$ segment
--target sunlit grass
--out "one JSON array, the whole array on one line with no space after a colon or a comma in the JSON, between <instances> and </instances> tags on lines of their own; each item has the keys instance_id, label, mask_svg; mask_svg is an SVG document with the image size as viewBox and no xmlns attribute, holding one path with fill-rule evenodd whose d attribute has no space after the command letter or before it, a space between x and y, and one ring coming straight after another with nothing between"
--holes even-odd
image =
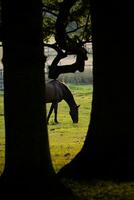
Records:
<instances>
[{"instance_id":1,"label":"sunlit grass","mask_svg":"<svg viewBox=\"0 0 134 200\"><path fill-rule=\"evenodd\" d=\"M91 102L92 96L91 97L92 90L92 86L86 86L88 85L83 86L79 85L69 85L69 87L74 96L75 100L80 107L79 110L79 123L74 125L69 114L69 108L66 102L62 101L59 105L58 112L58 116L59 124L55 124L53 119L53 115L52 113L48 127L49 138L51 155L52 156L52 160L55 170L57 171L72 159L80 150L83 144L87 130L88 125L89 121ZM1 92L0 97L0 174L2 173L4 164L5 144L4 126L3 105L3 95ZM50 104L47 104L47 110L49 110Z\"/></svg>"},{"instance_id":2,"label":"sunlit grass","mask_svg":"<svg viewBox=\"0 0 134 200\"><path fill-rule=\"evenodd\" d=\"M66 164L80 151L85 139L89 122L90 116L92 96L92 86L70 85L69 86L71 90L74 95L77 104L80 104L79 120L79 124L73 124L71 119L69 115L69 108L67 104L63 101L59 104L58 116L59 124L55 124L53 121L53 115L51 116L49 125L48 126L50 149L52 157L52 161L56 172ZM97 180L89 180L88 182L84 181L76 181L69 179L63 179L63 182L70 187L73 191L79 198L81 200L134 200L134 182L120 182ZM3 115L0 115L0 173L1 175L4 165L4 146L5 142L4 133L4 120ZM0 114L3 114L3 97L4 96L0 95ZM47 110L49 110L50 104L47 105Z\"/></svg>"},{"instance_id":3,"label":"sunlit grass","mask_svg":"<svg viewBox=\"0 0 134 200\"><path fill-rule=\"evenodd\" d=\"M55 124L54 121L54 114L52 114L48 127L50 145L50 149L52 157L53 164L56 171L57 171L71 160L81 149L83 145L87 131L90 117L91 106L92 96L92 87L87 86L83 86L69 85L69 87L74 96L77 105L80 105L79 110L79 120L78 124L73 124L69 114L69 108L66 102L62 101L59 105L58 112L58 118L59 124ZM47 111L49 111L50 104L48 104L47 107Z\"/></svg>"}]
</instances>

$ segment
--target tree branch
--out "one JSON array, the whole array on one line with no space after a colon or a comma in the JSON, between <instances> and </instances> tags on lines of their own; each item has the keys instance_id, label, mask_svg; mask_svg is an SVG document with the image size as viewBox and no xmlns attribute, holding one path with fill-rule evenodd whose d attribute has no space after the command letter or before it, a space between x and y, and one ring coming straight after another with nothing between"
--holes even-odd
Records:
<instances>
[{"instance_id":1,"label":"tree branch","mask_svg":"<svg viewBox=\"0 0 134 200\"><path fill-rule=\"evenodd\" d=\"M67 34L75 32L83 28L84 27L86 26L84 25L79 27L78 27L72 30L66 32Z\"/></svg>"},{"instance_id":2,"label":"tree branch","mask_svg":"<svg viewBox=\"0 0 134 200\"><path fill-rule=\"evenodd\" d=\"M43 5L42 11L45 12L46 12L56 17L59 15L51 11L48 7Z\"/></svg>"},{"instance_id":3,"label":"tree branch","mask_svg":"<svg viewBox=\"0 0 134 200\"><path fill-rule=\"evenodd\" d=\"M77 55L76 60L76 62L70 65L66 65L58 66L59 61L64 58L67 57L67 54L62 52L58 53L57 55L53 61L51 65L50 67L49 65L49 78L53 79L57 79L60 74L67 73L73 73L77 71L78 70L79 72L83 72L84 71L85 61L86 60L88 59L87 54L87 50L86 52L85 48L82 48Z\"/></svg>"},{"instance_id":4,"label":"tree branch","mask_svg":"<svg viewBox=\"0 0 134 200\"><path fill-rule=\"evenodd\" d=\"M85 61L86 60L88 59L86 50L83 46L82 42L80 41L79 43L74 41L70 38L69 37L66 32L66 28L68 21L68 17L70 13L70 10L72 7L77 1L78 0L73 0L67 1L69 0L64 0L60 5L59 14L57 18L56 25L56 33L55 38L57 45L58 49L59 47L58 53L56 57L49 68L49 77L55 79L62 73L74 72L78 70L79 71L81 72L84 71ZM68 53L71 54L75 54L76 56L76 62L71 65L68 65L58 66L59 61L65 56L66 57ZM63 51L64 49L65 53Z\"/></svg>"}]
</instances>

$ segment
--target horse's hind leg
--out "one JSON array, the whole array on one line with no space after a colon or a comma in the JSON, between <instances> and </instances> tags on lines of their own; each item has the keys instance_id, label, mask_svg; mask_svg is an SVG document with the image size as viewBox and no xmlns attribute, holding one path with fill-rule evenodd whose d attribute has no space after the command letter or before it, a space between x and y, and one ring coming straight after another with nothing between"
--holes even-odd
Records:
<instances>
[{"instance_id":1,"label":"horse's hind leg","mask_svg":"<svg viewBox=\"0 0 134 200\"><path fill-rule=\"evenodd\" d=\"M56 103L54 104L54 108L55 118L54 119L55 123L59 123L57 119L57 115L58 107L58 103Z\"/></svg>"},{"instance_id":2,"label":"horse's hind leg","mask_svg":"<svg viewBox=\"0 0 134 200\"><path fill-rule=\"evenodd\" d=\"M49 119L51 115L54 108L54 103L52 103L47 117L47 125L49 123Z\"/></svg>"}]
</instances>

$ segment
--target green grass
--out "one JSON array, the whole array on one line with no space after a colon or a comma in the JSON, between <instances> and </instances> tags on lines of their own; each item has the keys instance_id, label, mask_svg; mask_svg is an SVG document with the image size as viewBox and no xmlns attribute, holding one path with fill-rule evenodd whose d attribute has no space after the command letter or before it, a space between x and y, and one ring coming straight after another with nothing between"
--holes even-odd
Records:
<instances>
[{"instance_id":1,"label":"green grass","mask_svg":"<svg viewBox=\"0 0 134 200\"><path fill-rule=\"evenodd\" d=\"M75 195L76 194L78 196L80 200L134 200L134 182L117 182L111 181L93 180L88 182L84 181L79 182L81 181L68 180L64 179L63 182L71 188Z\"/></svg>"},{"instance_id":2,"label":"green grass","mask_svg":"<svg viewBox=\"0 0 134 200\"><path fill-rule=\"evenodd\" d=\"M50 148L52 159L53 164L56 172L71 160L80 150L84 142L88 127L91 108L92 94L92 87L84 85L69 85L71 90L74 95L77 104L80 104L79 120L79 124L73 124L71 119L69 115L69 108L67 104L63 101L59 104L58 115L59 124L55 124L53 121L53 115L51 116L50 121L48 127L49 138ZM134 200L134 182L125 182L121 183L112 181L92 180L88 182L84 181L79 182L73 180L63 179L63 181L67 186L71 188L76 195L82 200ZM0 115L0 173L2 172L4 164L4 145L5 141L4 136L4 120L2 115ZM0 93L0 114L4 113L3 112L3 97ZM47 104L47 110L49 110L50 104Z\"/></svg>"},{"instance_id":3,"label":"green grass","mask_svg":"<svg viewBox=\"0 0 134 200\"><path fill-rule=\"evenodd\" d=\"M79 123L74 125L69 114L69 108L66 102L62 101L59 105L58 110L58 118L59 124L55 124L53 120L53 113L52 115L49 122L48 129L49 137L50 149L52 157L52 161L56 172L63 166L71 160L80 150L83 144L87 130L88 125L89 121L91 103L92 95L92 86L83 85L72 85L72 84L68 86L71 90L78 105L80 105L79 110ZM5 142L4 133L4 125L3 106L3 95L4 94L0 93L0 173L2 172L4 164L4 146ZM49 110L50 104L47 104L47 111Z\"/></svg>"},{"instance_id":4,"label":"green grass","mask_svg":"<svg viewBox=\"0 0 134 200\"><path fill-rule=\"evenodd\" d=\"M48 127L50 145L51 149L52 160L56 171L57 171L63 166L69 162L80 150L82 146L85 139L85 135L86 135L89 122L90 113L92 96L92 87L87 86L83 86L69 85L69 87L74 96L77 105L80 105L79 110L79 123L77 124L73 124L69 114L69 108L66 102L62 101L59 105L58 110L58 118L59 124L55 124L53 120L54 114L52 114ZM48 112L50 106L48 103L47 106L47 110Z\"/></svg>"}]
</instances>

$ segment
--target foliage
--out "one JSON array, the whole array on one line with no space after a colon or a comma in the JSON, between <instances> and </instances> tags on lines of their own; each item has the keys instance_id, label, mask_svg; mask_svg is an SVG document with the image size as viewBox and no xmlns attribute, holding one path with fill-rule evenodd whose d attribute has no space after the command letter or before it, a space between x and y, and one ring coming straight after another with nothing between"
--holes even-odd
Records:
<instances>
[{"instance_id":1,"label":"foliage","mask_svg":"<svg viewBox=\"0 0 134 200\"><path fill-rule=\"evenodd\" d=\"M85 71L83 72L69 73L65 74L61 74L58 78L58 80L59 80L65 83L70 84L70 83L73 84L79 84L77 85L81 84L84 85L91 84L93 83L93 79L92 72L90 69L85 69ZM45 78L48 83L49 80L48 76L46 73L46 78Z\"/></svg>"},{"instance_id":2,"label":"foliage","mask_svg":"<svg viewBox=\"0 0 134 200\"><path fill-rule=\"evenodd\" d=\"M64 74L60 75L58 79L65 82L65 83L80 84L92 84L93 80L93 78L91 70L87 69L83 72L77 72L74 74L75 73Z\"/></svg>"},{"instance_id":3,"label":"foliage","mask_svg":"<svg viewBox=\"0 0 134 200\"><path fill-rule=\"evenodd\" d=\"M89 42L90 39L91 41L91 25L90 8L89 1L87 0L81 1L83 0L77 0L76 2L70 11L70 16L68 17L68 21L66 29L67 34L74 40L83 40L87 42ZM59 11L60 3L63 1L55 0L50 0L46 1L44 0L43 13L43 17L44 32L43 30L44 36L44 41L47 42L48 42L50 38L55 36L55 25Z\"/></svg>"},{"instance_id":4,"label":"foliage","mask_svg":"<svg viewBox=\"0 0 134 200\"><path fill-rule=\"evenodd\" d=\"M53 79L57 79L59 75L63 73L73 73L77 71L82 72L84 71L85 62L88 58L87 54L87 50L85 48L84 44L91 42L91 23L90 4L88 0L69 0L71 1L66 0L60 1L58 0L56 1L51 0L46 2L44 0L43 9L43 28L44 42L44 46L47 46L54 49L57 53L57 54L53 61L49 67L49 77ZM76 55L76 60L73 64L65 65L59 67L59 62L64 58L68 56L69 55ZM52 40L53 37L53 42Z\"/></svg>"}]
</instances>

